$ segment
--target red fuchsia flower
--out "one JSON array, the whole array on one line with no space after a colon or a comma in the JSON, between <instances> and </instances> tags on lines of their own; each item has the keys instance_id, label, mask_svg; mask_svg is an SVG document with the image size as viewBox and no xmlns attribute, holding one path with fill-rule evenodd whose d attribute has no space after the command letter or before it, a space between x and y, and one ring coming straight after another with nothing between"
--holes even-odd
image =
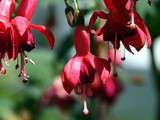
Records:
<instances>
[{"instance_id":1,"label":"red fuchsia flower","mask_svg":"<svg viewBox=\"0 0 160 120\"><path fill-rule=\"evenodd\" d=\"M18 54L20 53L21 64L20 67L20 76L24 81L25 83L28 79L28 77L27 72L25 68L25 61L27 62L29 61L34 64L34 63L32 60L28 59L26 55L25 56L25 51L29 52L35 47L35 43L33 35L31 31L31 29L34 29L40 32L45 35L45 36L49 43L51 48L53 48L54 44L54 37L50 30L44 26L43 25L39 25L31 23L31 19L38 3L38 0L21 0L21 1L17 9L16 13L16 17L13 19L11 21L12 26L11 27L11 31L12 43L13 51L12 58L15 59L13 60L18 59ZM18 66L18 63L17 64Z\"/></svg>"},{"instance_id":2,"label":"red fuchsia flower","mask_svg":"<svg viewBox=\"0 0 160 120\"><path fill-rule=\"evenodd\" d=\"M118 77L113 77L115 76L110 75L110 77L108 77L108 78L105 82L101 81L100 81L97 79L95 79L93 84L92 85L93 97L94 95L97 99L98 98L107 103L107 105L113 105L117 99L117 98L122 91L123 89L123 87L121 83L117 78Z\"/></svg>"},{"instance_id":3,"label":"red fuchsia flower","mask_svg":"<svg viewBox=\"0 0 160 120\"><path fill-rule=\"evenodd\" d=\"M63 88L61 80L61 77L57 76L54 81L52 85L45 91L41 99L41 103L45 105L47 104L48 105L56 105L62 109L62 110L66 110L67 109L70 107L75 103L75 99L74 96L72 96L68 95L64 89Z\"/></svg>"},{"instance_id":4,"label":"red fuchsia flower","mask_svg":"<svg viewBox=\"0 0 160 120\"><path fill-rule=\"evenodd\" d=\"M148 47L150 47L151 43L151 38L148 30L142 19L141 19L136 10L136 0L122 0L118 2L116 1L118 0L104 0L104 2L106 6L110 12L107 14L102 11L95 11L92 16L89 23L90 29L92 32L92 33L100 35L103 34L103 39L106 41L111 41L115 49L120 47L120 41L122 42L125 48L131 52L130 46L132 46L138 51L144 46L145 40L146 39ZM99 17L107 20L106 24L100 29L102 30L98 30L99 32L94 31L92 28L97 18L98 17Z\"/></svg>"},{"instance_id":5,"label":"red fuchsia flower","mask_svg":"<svg viewBox=\"0 0 160 120\"><path fill-rule=\"evenodd\" d=\"M70 59L66 65L64 67L62 73L62 81L64 89L70 94L72 91L73 90L74 90L76 94L82 95L84 103L84 107L83 112L84 114L88 114L89 112L87 106L86 98L92 94L91 88L91 84L92 84L95 78L96 75L97 77L98 75L99 79L104 79L108 76L110 68L110 67L104 59L99 59L90 53L90 39L89 30L83 25L78 25L76 28L74 36L74 42L76 51L76 55ZM103 65L100 67L104 69L99 69L100 65Z\"/></svg>"},{"instance_id":6,"label":"red fuchsia flower","mask_svg":"<svg viewBox=\"0 0 160 120\"><path fill-rule=\"evenodd\" d=\"M2 63L2 59L4 59L7 64L8 57L9 59L11 56L11 50L10 45L11 41L10 34L10 19L12 14L14 10L15 0L1 0L0 3L0 11L1 9L0 16L0 70L1 74L5 74L6 73L6 69L3 67Z\"/></svg>"}]
</instances>

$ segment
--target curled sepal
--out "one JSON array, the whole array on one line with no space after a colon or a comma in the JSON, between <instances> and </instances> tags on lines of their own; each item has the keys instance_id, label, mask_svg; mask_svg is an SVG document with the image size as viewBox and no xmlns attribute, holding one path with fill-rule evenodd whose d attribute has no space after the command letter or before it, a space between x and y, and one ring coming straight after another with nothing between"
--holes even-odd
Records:
<instances>
[{"instance_id":1,"label":"curled sepal","mask_svg":"<svg viewBox=\"0 0 160 120\"><path fill-rule=\"evenodd\" d=\"M43 25L32 24L30 25L31 27L32 28L44 34L46 38L49 43L51 48L55 47L54 46L55 39L53 34L52 33L48 28Z\"/></svg>"}]
</instances>

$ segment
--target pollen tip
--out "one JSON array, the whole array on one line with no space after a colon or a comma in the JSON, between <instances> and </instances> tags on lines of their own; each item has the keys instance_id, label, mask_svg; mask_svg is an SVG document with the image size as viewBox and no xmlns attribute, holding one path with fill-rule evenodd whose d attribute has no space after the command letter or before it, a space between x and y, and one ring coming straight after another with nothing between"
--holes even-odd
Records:
<instances>
[{"instance_id":1,"label":"pollen tip","mask_svg":"<svg viewBox=\"0 0 160 120\"><path fill-rule=\"evenodd\" d=\"M89 111L87 106L87 102L88 101L84 100L84 104L83 113L84 115L88 115L89 113Z\"/></svg>"},{"instance_id":2,"label":"pollen tip","mask_svg":"<svg viewBox=\"0 0 160 120\"><path fill-rule=\"evenodd\" d=\"M121 60L124 61L127 59L124 57L122 57Z\"/></svg>"},{"instance_id":3,"label":"pollen tip","mask_svg":"<svg viewBox=\"0 0 160 120\"><path fill-rule=\"evenodd\" d=\"M22 81L24 84L28 83L28 79L22 79Z\"/></svg>"},{"instance_id":4,"label":"pollen tip","mask_svg":"<svg viewBox=\"0 0 160 120\"><path fill-rule=\"evenodd\" d=\"M19 68L19 64L16 64L15 67L15 69L18 69Z\"/></svg>"},{"instance_id":5,"label":"pollen tip","mask_svg":"<svg viewBox=\"0 0 160 120\"><path fill-rule=\"evenodd\" d=\"M84 115L88 115L89 113L88 109L84 109L83 112Z\"/></svg>"}]
</instances>

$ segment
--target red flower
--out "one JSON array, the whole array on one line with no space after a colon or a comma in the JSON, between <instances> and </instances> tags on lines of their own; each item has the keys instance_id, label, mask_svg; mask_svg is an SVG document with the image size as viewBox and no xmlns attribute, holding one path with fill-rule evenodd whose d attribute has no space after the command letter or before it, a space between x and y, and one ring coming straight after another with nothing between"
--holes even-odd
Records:
<instances>
[{"instance_id":1,"label":"red flower","mask_svg":"<svg viewBox=\"0 0 160 120\"><path fill-rule=\"evenodd\" d=\"M12 14L14 10L15 0L1 0L0 3L0 11L1 9L0 16L0 70L1 74L5 74L6 72L6 71L2 64L1 60L4 59L5 59L5 62L7 62L7 61L11 56L11 49L10 44L11 40L10 35L10 19Z\"/></svg>"},{"instance_id":2,"label":"red flower","mask_svg":"<svg viewBox=\"0 0 160 120\"><path fill-rule=\"evenodd\" d=\"M123 89L123 87L119 80L117 78L110 75L110 77L108 77L108 79L104 82L100 81L97 79L95 79L93 84L92 85L92 90L95 97L97 98L97 97L103 101L107 102L108 105L113 105L113 104L117 98L119 94L120 94Z\"/></svg>"},{"instance_id":3,"label":"red flower","mask_svg":"<svg viewBox=\"0 0 160 120\"><path fill-rule=\"evenodd\" d=\"M15 59L17 59L18 55L18 53L20 53L21 59L20 78L21 77L25 80L27 80L28 77L24 66L25 64L24 59L28 60L28 58L23 58L26 57L24 51L30 52L28 51L30 51L35 47L35 43L33 35L31 31L31 29L33 29L37 30L45 35L49 43L51 48L53 48L54 44L54 37L50 30L44 26L42 25L33 24L31 23L31 19L38 3L38 0L21 0L21 1L17 9L16 16L15 18L11 20L11 25L12 23L11 30L12 43L13 51L12 58ZM31 60L30 61L33 63Z\"/></svg>"},{"instance_id":4,"label":"red flower","mask_svg":"<svg viewBox=\"0 0 160 120\"><path fill-rule=\"evenodd\" d=\"M119 48L120 44L120 42L121 40L126 49L132 52L130 48L130 46L133 46L138 51L144 46L145 40L146 38L148 47L150 47L151 43L151 38L148 30L142 19L140 17L136 11L136 0L134 0L134 4L129 0L122 0L119 2L118 2L115 0L104 0L106 6L109 10L110 12L107 14L102 11L95 11L90 20L90 21L89 25L92 32L92 33L100 35L103 34L103 37L105 41L111 41L114 46L114 48ZM100 32L93 32L92 26L93 26L97 18L98 17L99 17L107 20L106 24L100 29L102 30L97 30ZM134 7L134 9L131 8Z\"/></svg>"},{"instance_id":5,"label":"red flower","mask_svg":"<svg viewBox=\"0 0 160 120\"><path fill-rule=\"evenodd\" d=\"M108 76L110 69L110 67L104 59L99 59L90 53L90 38L89 31L84 25L80 25L76 27L76 28L74 36L74 42L76 51L76 55L70 59L66 65L64 67L62 73L62 82L65 90L70 94L73 89L75 90L75 93L82 95L82 96L84 100L84 108L83 113L86 114L89 112L87 108L86 97L92 95L91 86L97 74L99 79L106 79Z\"/></svg>"}]
</instances>

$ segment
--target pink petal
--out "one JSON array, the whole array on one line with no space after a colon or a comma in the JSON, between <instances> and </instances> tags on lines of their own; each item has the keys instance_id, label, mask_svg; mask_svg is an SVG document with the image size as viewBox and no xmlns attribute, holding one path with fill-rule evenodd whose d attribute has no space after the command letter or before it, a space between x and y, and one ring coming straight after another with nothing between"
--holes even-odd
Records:
<instances>
[{"instance_id":1,"label":"pink petal","mask_svg":"<svg viewBox=\"0 0 160 120\"><path fill-rule=\"evenodd\" d=\"M96 71L97 75L98 74L100 82L101 80L102 82L103 83L108 79L111 68L110 69L110 64L107 60L100 58L95 57L94 59Z\"/></svg>"},{"instance_id":2,"label":"pink petal","mask_svg":"<svg viewBox=\"0 0 160 120\"><path fill-rule=\"evenodd\" d=\"M152 42L150 33L142 18L141 18L137 12L135 12L135 23L142 29L146 36L147 43L148 49L150 47Z\"/></svg>"},{"instance_id":3,"label":"pink petal","mask_svg":"<svg viewBox=\"0 0 160 120\"><path fill-rule=\"evenodd\" d=\"M30 24L30 22L24 17L19 16L15 17L13 20L12 18L12 23L13 25L17 30L20 35L23 36L23 35L26 31Z\"/></svg>"},{"instance_id":4,"label":"pink petal","mask_svg":"<svg viewBox=\"0 0 160 120\"><path fill-rule=\"evenodd\" d=\"M66 91L66 92L70 94L73 89L77 86L80 80L80 72L82 60L80 57L75 57L77 58L71 58L68 62L64 67L62 73L62 80L63 86Z\"/></svg>"},{"instance_id":5,"label":"pink petal","mask_svg":"<svg viewBox=\"0 0 160 120\"><path fill-rule=\"evenodd\" d=\"M33 14L34 13L38 3L38 0L21 0L21 1L17 9L17 13L16 14L17 16L21 16L25 17L30 20L32 18Z\"/></svg>"},{"instance_id":6,"label":"pink petal","mask_svg":"<svg viewBox=\"0 0 160 120\"><path fill-rule=\"evenodd\" d=\"M127 44L132 46L138 51L142 48L143 48L145 41L145 35L143 31L137 26L136 25L135 33L133 35L126 38L125 39L123 42L124 44L126 41Z\"/></svg>"},{"instance_id":7,"label":"pink petal","mask_svg":"<svg viewBox=\"0 0 160 120\"><path fill-rule=\"evenodd\" d=\"M42 25L32 24L31 23L30 27L40 32L45 35L46 38L49 43L51 48L55 47L54 46L55 39L54 36L50 30L46 27Z\"/></svg>"}]
</instances>

